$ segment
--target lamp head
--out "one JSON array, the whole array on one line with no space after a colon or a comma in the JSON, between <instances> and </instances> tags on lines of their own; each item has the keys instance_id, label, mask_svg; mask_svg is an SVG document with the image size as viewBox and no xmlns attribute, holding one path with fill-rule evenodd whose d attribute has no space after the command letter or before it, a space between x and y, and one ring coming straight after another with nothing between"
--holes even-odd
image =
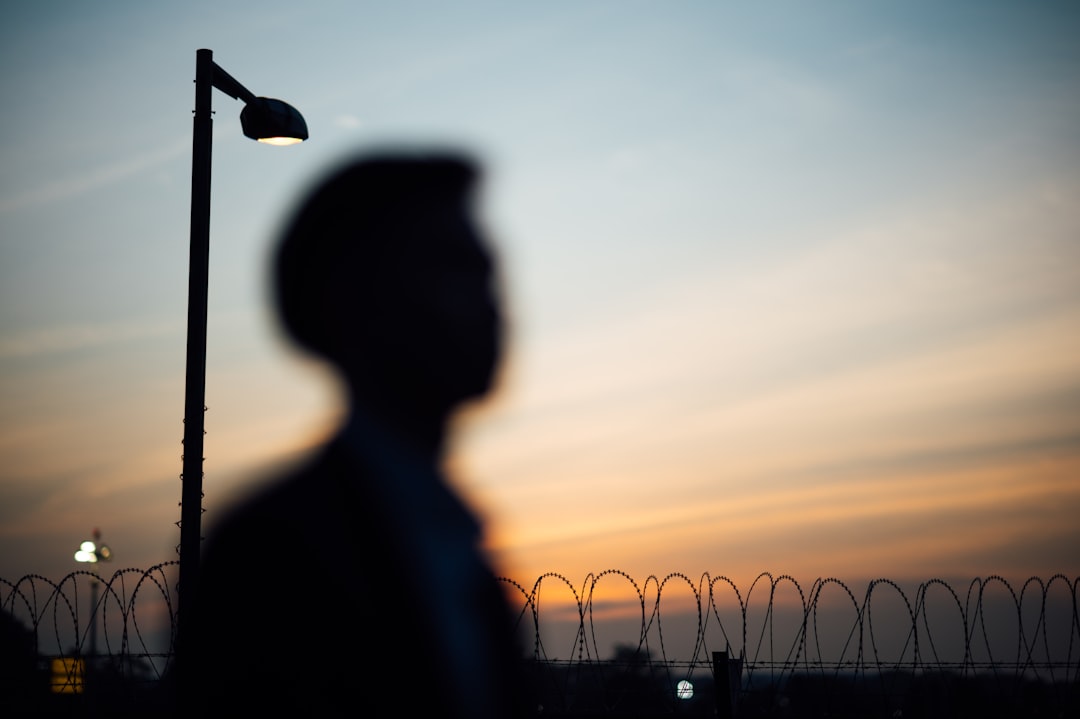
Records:
<instances>
[{"instance_id":1,"label":"lamp head","mask_svg":"<svg viewBox=\"0 0 1080 719\"><path fill-rule=\"evenodd\" d=\"M306 123L301 114L292 106L280 100L262 97L258 97L246 104L240 115L242 128L245 136L267 144L280 145L289 145L299 143L309 138Z\"/></svg>"}]
</instances>

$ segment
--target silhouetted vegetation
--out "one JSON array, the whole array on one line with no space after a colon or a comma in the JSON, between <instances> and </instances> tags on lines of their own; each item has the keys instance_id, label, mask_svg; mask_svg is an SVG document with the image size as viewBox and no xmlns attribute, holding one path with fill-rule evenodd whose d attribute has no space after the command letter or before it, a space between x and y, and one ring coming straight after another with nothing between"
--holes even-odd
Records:
<instances>
[{"instance_id":1,"label":"silhouetted vegetation","mask_svg":"<svg viewBox=\"0 0 1080 719\"><path fill-rule=\"evenodd\" d=\"M756 673L751 681L744 675L735 702L735 716L786 719L860 718L867 719L952 719L956 717L1002 718L1073 717L1080 711L1080 682L1053 683L991 672L969 675L943 671L922 673L892 672L851 674L803 673L772 677ZM678 680L688 678L685 664L668 665L636 647L618 645L611 659L591 662L526 661L535 716L586 719L597 717L715 717L717 700L710 673L698 671L691 676L693 695L683 699L677 695ZM79 693L58 693L50 690L50 657L17 658L5 633L4 669L12 669L1 677L3 716L22 717L132 717L173 715L174 704L166 686L153 673L148 662L138 657L118 658L102 657L87 661ZM372 700L361 687L370 686L361 673L357 678L356 701L360 704ZM403 670L402 680L411 685L425 686L425 677ZM407 694L395 699L395 710L407 712L415 699ZM386 670L371 666L369 674L379 675Z\"/></svg>"},{"instance_id":2,"label":"silhouetted vegetation","mask_svg":"<svg viewBox=\"0 0 1080 719\"><path fill-rule=\"evenodd\" d=\"M699 676L694 679L695 692L691 698L681 699L676 695L677 682L685 677L679 670L656 660L647 649L621 644L616 646L611 659L597 662L529 662L529 668L538 716L554 715L572 717L611 716L627 717L680 716L713 716L712 680Z\"/></svg>"},{"instance_id":3,"label":"silhouetted vegetation","mask_svg":"<svg viewBox=\"0 0 1080 719\"><path fill-rule=\"evenodd\" d=\"M802 673L783 678L757 679L749 689L745 681L735 700L735 716L774 719L809 719L844 718L881 719L1032 718L1077 716L1080 709L1080 683L1056 684L1018 677L1001 677L991 673L966 676L944 671L917 675L897 672L848 676ZM716 717L716 698L713 679L707 674L693 677L693 697L681 700L676 693L679 674L640 656L619 651L611 661L595 663L549 662L531 664L537 701L537 716L556 716L568 719L589 719L593 717Z\"/></svg>"},{"instance_id":4,"label":"silhouetted vegetation","mask_svg":"<svg viewBox=\"0 0 1080 719\"><path fill-rule=\"evenodd\" d=\"M902 671L881 674L847 675L796 674L782 681L768 682L753 691L742 691L738 701L738 717L768 717L778 719L816 719L826 717L853 717L892 719L953 719L957 717L1075 717L1078 709L1078 683L1054 684L1021 677L996 675L992 673L965 676L950 672L936 672L914 675Z\"/></svg>"}]
</instances>

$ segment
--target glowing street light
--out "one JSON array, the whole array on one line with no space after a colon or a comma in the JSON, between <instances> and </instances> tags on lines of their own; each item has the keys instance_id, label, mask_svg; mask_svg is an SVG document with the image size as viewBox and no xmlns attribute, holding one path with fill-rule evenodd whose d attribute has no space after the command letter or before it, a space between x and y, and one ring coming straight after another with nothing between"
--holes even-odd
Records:
<instances>
[{"instance_id":1,"label":"glowing street light","mask_svg":"<svg viewBox=\"0 0 1080 719\"><path fill-rule=\"evenodd\" d=\"M75 552L74 559L81 563L96 563L102 561L107 561L111 559L111 551L108 546L100 543L101 532L96 527L93 531L93 539L82 542L79 550Z\"/></svg>"},{"instance_id":2,"label":"glowing street light","mask_svg":"<svg viewBox=\"0 0 1080 719\"><path fill-rule=\"evenodd\" d=\"M107 561L112 558L112 552L107 545L102 544L102 530L95 528L93 535L94 539L88 540L79 545L79 551L75 553L75 561L89 562L89 564L96 565L98 561Z\"/></svg>"},{"instance_id":3,"label":"glowing street light","mask_svg":"<svg viewBox=\"0 0 1080 719\"><path fill-rule=\"evenodd\" d=\"M298 110L279 100L255 96L214 62L211 49L199 49L197 54L192 166L192 179L185 402L180 533L179 601L179 627L182 646L185 624L197 607L201 535L203 447L205 398L212 131L212 89L217 88L226 94L245 103L240 118L243 132L248 137L272 145L295 144L309 138L306 124Z\"/></svg>"}]
</instances>

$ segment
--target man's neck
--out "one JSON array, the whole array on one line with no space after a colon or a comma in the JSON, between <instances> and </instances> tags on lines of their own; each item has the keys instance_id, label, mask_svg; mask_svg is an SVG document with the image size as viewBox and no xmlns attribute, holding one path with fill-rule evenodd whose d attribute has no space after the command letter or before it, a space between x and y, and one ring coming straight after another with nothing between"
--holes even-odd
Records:
<instances>
[{"instance_id":1,"label":"man's neck","mask_svg":"<svg viewBox=\"0 0 1080 719\"><path fill-rule=\"evenodd\" d=\"M436 464L441 461L446 436L447 414L445 410L433 408L430 403L422 403L406 397L388 398L374 396L370 393L353 392L351 398L353 412L360 412L390 433L408 449L430 464Z\"/></svg>"}]
</instances>

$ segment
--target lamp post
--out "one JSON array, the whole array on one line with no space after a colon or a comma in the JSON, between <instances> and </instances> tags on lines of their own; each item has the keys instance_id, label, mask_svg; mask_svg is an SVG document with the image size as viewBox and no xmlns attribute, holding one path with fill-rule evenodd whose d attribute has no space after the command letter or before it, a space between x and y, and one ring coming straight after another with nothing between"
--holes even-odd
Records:
<instances>
[{"instance_id":1,"label":"lamp post","mask_svg":"<svg viewBox=\"0 0 1080 719\"><path fill-rule=\"evenodd\" d=\"M102 561L110 561L112 556L109 547L100 542L101 534L100 529L94 528L92 535L92 539L82 542L79 550L74 553L74 558L77 562L95 564ZM87 654L92 657L96 655L96 629L97 593L98 583L96 578L92 577L90 581L91 594L90 603L91 609L89 631L89 650Z\"/></svg>"},{"instance_id":2,"label":"lamp post","mask_svg":"<svg viewBox=\"0 0 1080 719\"><path fill-rule=\"evenodd\" d=\"M212 125L211 97L213 87L245 103L240 116L243 132L247 137L274 145L295 144L308 138L306 122L296 109L279 100L255 96L214 62L211 50L201 49L197 51L193 140L186 370L180 534L179 601L179 631L178 646L182 646L186 625L198 603L201 533L204 415L205 405L209 241Z\"/></svg>"}]
</instances>

